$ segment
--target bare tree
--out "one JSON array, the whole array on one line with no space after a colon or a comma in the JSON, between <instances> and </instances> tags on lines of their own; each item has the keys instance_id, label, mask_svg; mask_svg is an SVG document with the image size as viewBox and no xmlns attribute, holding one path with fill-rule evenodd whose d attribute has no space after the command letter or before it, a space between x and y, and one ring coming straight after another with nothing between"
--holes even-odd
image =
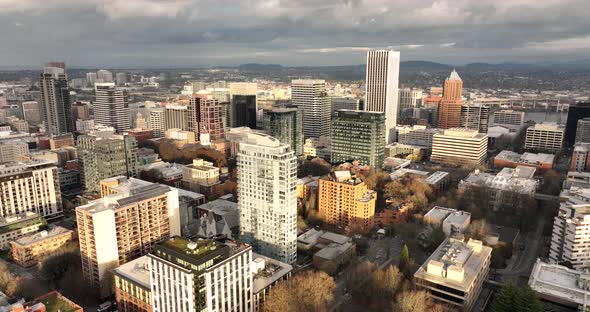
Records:
<instances>
[{"instance_id":1,"label":"bare tree","mask_svg":"<svg viewBox=\"0 0 590 312\"><path fill-rule=\"evenodd\" d=\"M325 273L320 271L316 272L308 271L295 276L291 280L283 281L271 290L263 305L263 311L268 312L280 311L289 312L323 312L328 310L327 308L334 300L336 285L332 277Z\"/></svg>"}]
</instances>

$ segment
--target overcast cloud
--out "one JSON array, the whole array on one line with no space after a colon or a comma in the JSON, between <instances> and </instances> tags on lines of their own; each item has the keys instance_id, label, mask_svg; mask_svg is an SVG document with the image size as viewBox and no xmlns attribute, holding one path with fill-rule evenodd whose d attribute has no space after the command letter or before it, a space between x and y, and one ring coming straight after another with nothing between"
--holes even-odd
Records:
<instances>
[{"instance_id":1,"label":"overcast cloud","mask_svg":"<svg viewBox=\"0 0 590 312\"><path fill-rule=\"evenodd\" d=\"M427 60L455 64L474 62L551 62L590 59L590 0L341 0L220 0L0 0L0 67L37 67L49 60L65 60L69 66L111 67L236 65L249 62L272 63L287 65L335 65L364 63L366 49L391 47L402 51L402 60Z\"/></svg>"}]
</instances>

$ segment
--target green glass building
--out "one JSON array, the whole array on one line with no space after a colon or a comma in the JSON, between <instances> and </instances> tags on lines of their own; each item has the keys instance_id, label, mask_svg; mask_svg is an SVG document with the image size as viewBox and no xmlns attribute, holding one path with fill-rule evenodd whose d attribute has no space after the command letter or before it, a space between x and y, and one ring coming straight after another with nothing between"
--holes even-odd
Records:
<instances>
[{"instance_id":1,"label":"green glass building","mask_svg":"<svg viewBox=\"0 0 590 312\"><path fill-rule=\"evenodd\" d=\"M273 109L264 110L262 124L262 128L272 136L276 138L283 144L289 144L297 157L303 156L303 130L302 111L296 108L271 108Z\"/></svg>"},{"instance_id":2,"label":"green glass building","mask_svg":"<svg viewBox=\"0 0 590 312\"><path fill-rule=\"evenodd\" d=\"M338 110L333 113L331 135L331 161L335 164L357 160L362 165L368 165L379 168L383 166L384 160L385 128L385 115L380 112L374 112L355 110Z\"/></svg>"}]
</instances>

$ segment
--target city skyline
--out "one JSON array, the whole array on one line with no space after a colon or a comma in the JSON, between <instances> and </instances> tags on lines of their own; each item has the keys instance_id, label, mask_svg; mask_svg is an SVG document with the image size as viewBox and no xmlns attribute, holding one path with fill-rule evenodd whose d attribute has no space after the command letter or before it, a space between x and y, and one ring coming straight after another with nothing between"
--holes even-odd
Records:
<instances>
[{"instance_id":1,"label":"city skyline","mask_svg":"<svg viewBox=\"0 0 590 312\"><path fill-rule=\"evenodd\" d=\"M401 51L403 60L427 60L458 65L473 62L556 62L588 59L585 52L590 45L590 31L583 13L587 3L578 0L537 2L526 0L508 2L486 1L417 1L410 6L401 1L325 1L321 3L305 1L243 1L236 5L232 2L210 3L206 1L176 0L172 1L143 0L83 1L58 0L46 2L3 0L0 4L1 37L6 48L0 61L0 67L33 67L51 59L63 59L74 67L161 67L237 65L243 63L275 63L287 65L336 65L364 63L364 55L368 49L389 48Z\"/></svg>"}]
</instances>

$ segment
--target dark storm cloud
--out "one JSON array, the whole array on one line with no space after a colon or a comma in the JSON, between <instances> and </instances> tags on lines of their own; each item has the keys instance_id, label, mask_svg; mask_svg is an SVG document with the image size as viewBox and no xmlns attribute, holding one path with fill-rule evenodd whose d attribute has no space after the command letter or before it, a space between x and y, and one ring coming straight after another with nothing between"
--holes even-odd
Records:
<instances>
[{"instance_id":1,"label":"dark storm cloud","mask_svg":"<svg viewBox=\"0 0 590 312\"><path fill-rule=\"evenodd\" d=\"M221 0L0 0L0 66L37 65L49 59L64 59L72 65L85 66L193 66L243 63L252 61L270 63L322 65L361 63L367 48L393 47L402 50L402 59L423 59L454 63L473 61L491 61L569 60L584 57L590 45L590 2L583 0L514 0L510 1L488 0L415 0L410 2L401 0L247 0L241 1Z\"/></svg>"}]
</instances>

